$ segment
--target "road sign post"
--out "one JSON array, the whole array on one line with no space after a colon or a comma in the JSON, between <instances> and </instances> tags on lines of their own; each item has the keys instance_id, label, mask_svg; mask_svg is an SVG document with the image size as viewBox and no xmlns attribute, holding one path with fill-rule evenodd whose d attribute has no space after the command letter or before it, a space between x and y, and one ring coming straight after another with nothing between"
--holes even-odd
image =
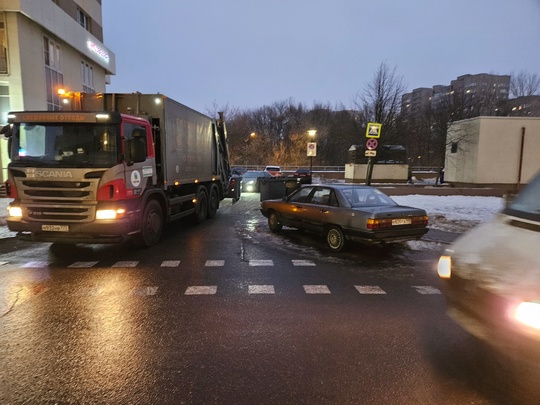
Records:
<instances>
[{"instance_id":1,"label":"road sign post","mask_svg":"<svg viewBox=\"0 0 540 405\"><path fill-rule=\"evenodd\" d=\"M367 172L366 177L366 185L370 185L372 177L374 161L374 156L376 156L376 149L378 145L378 142L376 138L380 138L382 126L380 123L368 122L366 129L366 138L368 138L366 145L366 149L365 156L368 156Z\"/></svg>"},{"instance_id":2,"label":"road sign post","mask_svg":"<svg viewBox=\"0 0 540 405\"><path fill-rule=\"evenodd\" d=\"M312 175L312 167L313 157L317 155L317 146L316 142L308 142L307 147L307 156L310 157L310 178Z\"/></svg>"}]
</instances>

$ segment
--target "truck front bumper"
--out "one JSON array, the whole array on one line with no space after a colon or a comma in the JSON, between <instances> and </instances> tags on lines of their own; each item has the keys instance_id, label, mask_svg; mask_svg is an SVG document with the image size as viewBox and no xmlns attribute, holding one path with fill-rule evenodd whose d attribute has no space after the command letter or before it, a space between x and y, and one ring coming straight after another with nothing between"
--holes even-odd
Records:
<instances>
[{"instance_id":1,"label":"truck front bumper","mask_svg":"<svg viewBox=\"0 0 540 405\"><path fill-rule=\"evenodd\" d=\"M16 237L21 240L42 242L74 244L81 243L95 244L114 243L118 243L124 241L131 235L139 231L138 221L133 218L123 218L121 219L95 221L87 223L53 223L31 222L16 220L7 220L7 225L10 231L17 232Z\"/></svg>"}]
</instances>

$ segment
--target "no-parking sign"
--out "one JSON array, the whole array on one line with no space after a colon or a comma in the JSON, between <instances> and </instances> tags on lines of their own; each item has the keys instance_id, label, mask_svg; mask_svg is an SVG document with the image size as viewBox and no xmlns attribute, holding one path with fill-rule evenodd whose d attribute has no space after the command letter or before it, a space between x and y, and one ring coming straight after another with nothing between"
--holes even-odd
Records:
<instances>
[{"instance_id":1,"label":"no-parking sign","mask_svg":"<svg viewBox=\"0 0 540 405\"><path fill-rule=\"evenodd\" d=\"M377 139L371 138L369 138L366 143L366 148L369 150L374 150L377 148L378 144L378 143Z\"/></svg>"},{"instance_id":2,"label":"no-parking sign","mask_svg":"<svg viewBox=\"0 0 540 405\"><path fill-rule=\"evenodd\" d=\"M308 142L307 147L307 156L310 157L316 157L317 153L317 144L314 142Z\"/></svg>"}]
</instances>

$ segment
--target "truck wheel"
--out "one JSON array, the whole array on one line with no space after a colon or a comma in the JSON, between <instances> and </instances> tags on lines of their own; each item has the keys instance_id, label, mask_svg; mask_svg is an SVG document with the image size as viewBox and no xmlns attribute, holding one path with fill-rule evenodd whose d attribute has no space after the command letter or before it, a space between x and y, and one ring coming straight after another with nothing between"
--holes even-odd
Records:
<instances>
[{"instance_id":1,"label":"truck wheel","mask_svg":"<svg viewBox=\"0 0 540 405\"><path fill-rule=\"evenodd\" d=\"M343 251L346 246L346 239L340 227L336 226L332 226L326 229L326 241L329 248L334 252L339 252Z\"/></svg>"},{"instance_id":2,"label":"truck wheel","mask_svg":"<svg viewBox=\"0 0 540 405\"><path fill-rule=\"evenodd\" d=\"M208 207L208 212L207 216L208 218L212 218L216 216L218 208L219 208L219 197L217 187L213 186L212 186L210 190L210 193Z\"/></svg>"},{"instance_id":3,"label":"truck wheel","mask_svg":"<svg viewBox=\"0 0 540 405\"><path fill-rule=\"evenodd\" d=\"M200 187L197 192L197 202L196 202L194 218L195 222L200 224L205 221L208 216L208 199L206 191L204 187Z\"/></svg>"},{"instance_id":4,"label":"truck wheel","mask_svg":"<svg viewBox=\"0 0 540 405\"><path fill-rule=\"evenodd\" d=\"M145 207L143 213L141 220L141 232L135 236L134 242L138 246L143 246L148 247L156 245L160 240L163 229L163 214L161 206L156 200L150 200Z\"/></svg>"}]
</instances>

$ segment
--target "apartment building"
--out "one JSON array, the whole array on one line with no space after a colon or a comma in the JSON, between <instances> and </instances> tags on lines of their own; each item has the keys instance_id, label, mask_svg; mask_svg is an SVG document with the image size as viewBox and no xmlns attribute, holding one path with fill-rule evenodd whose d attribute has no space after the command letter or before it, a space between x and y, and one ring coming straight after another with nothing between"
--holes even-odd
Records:
<instances>
[{"instance_id":1,"label":"apartment building","mask_svg":"<svg viewBox=\"0 0 540 405\"><path fill-rule=\"evenodd\" d=\"M532 95L530 96L524 96L509 100L508 111L508 116L534 117L540 117L540 95Z\"/></svg>"},{"instance_id":2,"label":"apartment building","mask_svg":"<svg viewBox=\"0 0 540 405\"><path fill-rule=\"evenodd\" d=\"M104 92L110 76L115 74L115 54L103 44L102 11L101 0L0 0L0 125L6 124L7 112L19 110L62 110L62 101L58 94L58 89L63 88L69 91ZM9 160L7 156L7 142L0 143L0 161L4 172ZM2 172L2 181L7 177Z\"/></svg>"},{"instance_id":3,"label":"apartment building","mask_svg":"<svg viewBox=\"0 0 540 405\"><path fill-rule=\"evenodd\" d=\"M412 116L417 116L421 111L425 111L426 107L434 108L444 103L449 106L453 106L456 111L461 111L465 117L470 116L486 115L490 116L497 115L497 111L509 98L510 81L511 77L508 75L497 75L481 73L482 74L468 74L460 76L451 81L451 85L436 85L431 88L422 88L414 89L411 93L407 93L402 96L402 107L401 111L405 119Z\"/></svg>"}]
</instances>

